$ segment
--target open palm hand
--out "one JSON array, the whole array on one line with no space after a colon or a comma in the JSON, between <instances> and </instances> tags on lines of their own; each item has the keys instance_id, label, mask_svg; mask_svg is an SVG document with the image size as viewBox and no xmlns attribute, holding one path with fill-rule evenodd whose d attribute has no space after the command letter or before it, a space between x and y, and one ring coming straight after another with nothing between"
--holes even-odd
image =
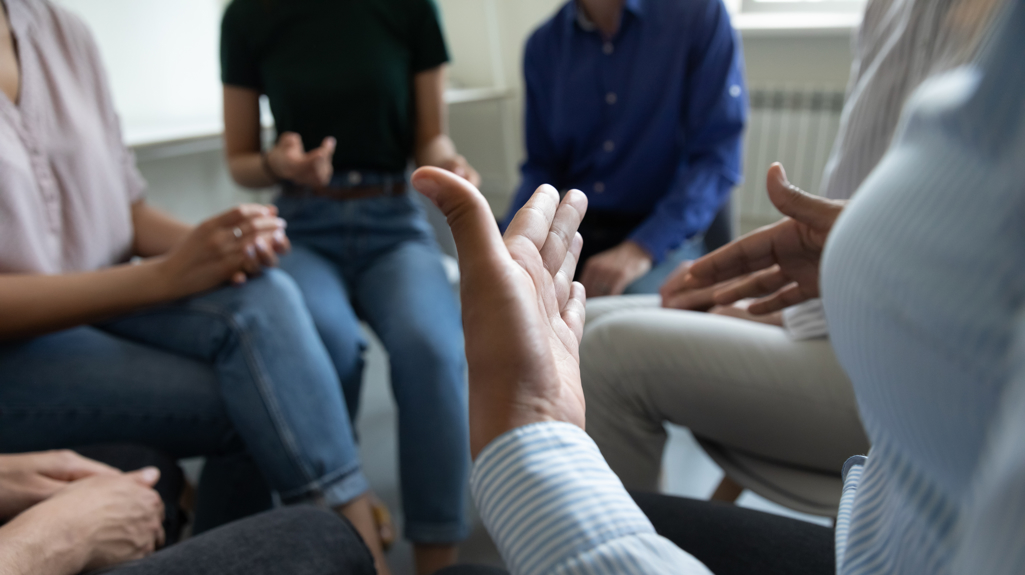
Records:
<instances>
[{"instance_id":1,"label":"open palm hand","mask_svg":"<svg viewBox=\"0 0 1025 575\"><path fill-rule=\"evenodd\" d=\"M541 186L510 223L504 238L499 233L495 219L484 197L469 182L441 169L427 167L414 172L412 185L431 200L446 216L458 249L466 351L469 366L471 451L474 456L496 437L517 427L543 421L563 421L584 427L584 401L580 381L578 350L584 323L584 287L571 281L583 241L577 231L587 205L586 195L574 189L560 202L558 193L550 186Z\"/></svg>"}]
</instances>

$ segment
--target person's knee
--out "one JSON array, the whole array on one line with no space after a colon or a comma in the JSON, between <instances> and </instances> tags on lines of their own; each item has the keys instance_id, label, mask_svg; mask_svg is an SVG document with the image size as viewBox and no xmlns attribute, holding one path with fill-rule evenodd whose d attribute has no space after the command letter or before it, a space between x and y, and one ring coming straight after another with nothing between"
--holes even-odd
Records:
<instances>
[{"instance_id":1,"label":"person's knee","mask_svg":"<svg viewBox=\"0 0 1025 575\"><path fill-rule=\"evenodd\" d=\"M312 328L312 323L301 292L293 279L286 273L277 269L267 269L260 276L250 279L244 285L234 288L235 292L228 309L235 323L245 329L271 329L297 322L308 323Z\"/></svg>"}]
</instances>

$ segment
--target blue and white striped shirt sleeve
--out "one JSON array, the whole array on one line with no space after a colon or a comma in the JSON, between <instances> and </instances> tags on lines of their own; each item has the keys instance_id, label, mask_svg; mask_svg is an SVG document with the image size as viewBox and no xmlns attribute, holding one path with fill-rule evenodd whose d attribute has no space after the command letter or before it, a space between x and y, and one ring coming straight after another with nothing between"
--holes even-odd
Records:
<instances>
[{"instance_id":1,"label":"blue and white striped shirt sleeve","mask_svg":"<svg viewBox=\"0 0 1025 575\"><path fill-rule=\"evenodd\" d=\"M471 478L472 493L483 520L513 575L541 574L592 575L617 574L657 574L710 575L708 569L695 558L658 535L608 466L594 442L578 426L552 422L528 425L508 432L492 442L478 456Z\"/></svg>"}]
</instances>

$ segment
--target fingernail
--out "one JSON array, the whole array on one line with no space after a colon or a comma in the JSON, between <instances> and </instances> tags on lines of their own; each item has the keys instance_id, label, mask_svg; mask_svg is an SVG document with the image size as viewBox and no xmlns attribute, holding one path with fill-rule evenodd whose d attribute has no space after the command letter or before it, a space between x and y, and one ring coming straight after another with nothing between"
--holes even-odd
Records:
<instances>
[{"instance_id":1,"label":"fingernail","mask_svg":"<svg viewBox=\"0 0 1025 575\"><path fill-rule=\"evenodd\" d=\"M142 479L149 483L154 483L158 480L160 476L160 472L158 468L154 467L147 467L142 469L140 473Z\"/></svg>"},{"instance_id":2,"label":"fingernail","mask_svg":"<svg viewBox=\"0 0 1025 575\"><path fill-rule=\"evenodd\" d=\"M274 234L274 239L277 243L282 244L285 242L285 234L283 230L277 230Z\"/></svg>"},{"instance_id":3,"label":"fingernail","mask_svg":"<svg viewBox=\"0 0 1025 575\"><path fill-rule=\"evenodd\" d=\"M420 176L413 179L413 185L419 192L433 201L440 191L440 185L432 178L428 176Z\"/></svg>"},{"instance_id":4,"label":"fingernail","mask_svg":"<svg viewBox=\"0 0 1025 575\"><path fill-rule=\"evenodd\" d=\"M255 258L256 254L256 250L255 250L254 246L250 245L246 247L246 253L249 258Z\"/></svg>"}]
</instances>

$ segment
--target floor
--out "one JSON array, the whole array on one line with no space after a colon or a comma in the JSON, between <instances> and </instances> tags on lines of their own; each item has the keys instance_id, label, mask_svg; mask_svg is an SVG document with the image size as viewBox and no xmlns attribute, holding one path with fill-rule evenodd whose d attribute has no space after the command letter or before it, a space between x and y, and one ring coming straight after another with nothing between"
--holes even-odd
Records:
<instances>
[{"instance_id":1,"label":"floor","mask_svg":"<svg viewBox=\"0 0 1025 575\"><path fill-rule=\"evenodd\" d=\"M379 497L387 503L394 513L396 521L401 522L397 476L397 450L395 428L395 416L388 384L387 358L380 344L371 337L372 344L368 352L364 395L358 425L362 440L361 453L365 472ZM722 478L722 472L703 452L686 429L670 425L669 432L670 437L664 461L664 479L665 491L671 494L704 499L709 497ZM460 547L461 561L474 563L501 565L501 558L475 513L472 518L472 534ZM741 506L789 516L829 526L830 519L795 513L745 490L738 501ZM389 553L388 560L395 575L413 575L412 546L400 540Z\"/></svg>"}]
</instances>

